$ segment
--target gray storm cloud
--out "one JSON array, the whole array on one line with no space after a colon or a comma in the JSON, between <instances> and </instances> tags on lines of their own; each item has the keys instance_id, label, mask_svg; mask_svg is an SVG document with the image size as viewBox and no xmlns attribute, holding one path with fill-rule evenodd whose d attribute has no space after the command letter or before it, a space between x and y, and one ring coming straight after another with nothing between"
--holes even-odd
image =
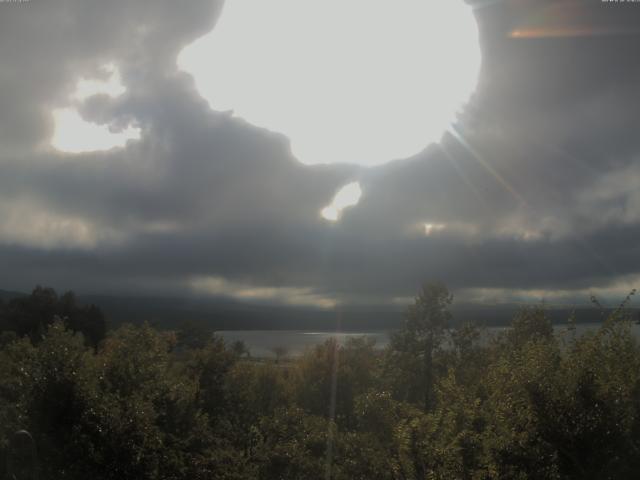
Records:
<instances>
[{"instance_id":1,"label":"gray storm cloud","mask_svg":"<svg viewBox=\"0 0 640 480\"><path fill-rule=\"evenodd\" d=\"M267 301L327 305L370 298L381 300L410 295L423 279L440 278L456 289L495 289L508 299L510 290L551 289L580 291L630 283L640 274L638 199L640 141L633 127L638 124L640 64L630 36L532 40L509 38L508 31L523 12L502 1L476 10L484 62L478 90L456 124L456 133L414 157L370 168L343 165L305 166L293 159L287 139L210 109L197 92L192 78L175 66L180 49L213 28L221 5L210 1L86 2L36 1L0 6L0 289L30 289L36 282L87 292L207 293ZM118 66L126 92L117 98L90 97L80 109L86 120L122 126L134 121L141 129L141 139L107 152L69 154L50 148L54 109L64 107L79 78L98 74L102 65L111 62ZM327 223L318 214L342 185L358 180L363 190L360 204L344 211L339 223Z\"/></svg>"}]
</instances>

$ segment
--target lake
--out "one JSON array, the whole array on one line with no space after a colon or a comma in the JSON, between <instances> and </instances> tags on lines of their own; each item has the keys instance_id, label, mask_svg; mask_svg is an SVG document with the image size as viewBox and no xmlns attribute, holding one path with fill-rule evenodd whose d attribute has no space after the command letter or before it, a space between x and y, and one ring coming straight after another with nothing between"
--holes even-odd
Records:
<instances>
[{"instance_id":1,"label":"lake","mask_svg":"<svg viewBox=\"0 0 640 480\"><path fill-rule=\"evenodd\" d=\"M342 346L349 338L358 337L369 337L375 340L377 348L384 348L389 342L389 337L392 331L375 331L347 332L282 330L249 330L245 331L221 331L217 332L228 344L241 339L246 345L253 357L274 357L273 348L284 347L287 351L287 356L299 356L306 350L324 342L334 336ZM579 335L587 331L595 329L602 325L598 323L588 323L576 325L576 334ZM567 324L554 325L554 330L559 334L566 332ZM488 327L487 331L489 335L498 333L507 327ZM640 339L640 325L632 324L632 330L636 337Z\"/></svg>"},{"instance_id":2,"label":"lake","mask_svg":"<svg viewBox=\"0 0 640 480\"><path fill-rule=\"evenodd\" d=\"M349 338L358 337L370 337L375 339L377 348L382 348L388 344L390 332L384 331L354 332L319 332L284 330L280 331L271 330L267 331L251 331L223 331L217 332L228 344L241 339L246 345L253 357L274 357L273 349L277 347L283 347L287 349L287 356L299 356L307 349L324 342L334 336L342 346Z\"/></svg>"}]
</instances>

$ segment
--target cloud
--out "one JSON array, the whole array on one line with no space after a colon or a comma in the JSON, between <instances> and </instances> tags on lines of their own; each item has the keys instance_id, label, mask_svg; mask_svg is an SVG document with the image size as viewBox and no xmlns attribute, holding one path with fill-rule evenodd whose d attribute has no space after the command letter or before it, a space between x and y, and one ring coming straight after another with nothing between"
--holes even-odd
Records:
<instances>
[{"instance_id":1,"label":"cloud","mask_svg":"<svg viewBox=\"0 0 640 480\"><path fill-rule=\"evenodd\" d=\"M219 277L196 277L191 281L191 285L195 291L206 295L215 296L225 296L239 300L246 301L258 301L275 302L291 306L311 306L321 308L333 308L338 304L334 299L321 296L315 293L310 288L288 287L257 287L229 282L223 278Z\"/></svg>"},{"instance_id":2,"label":"cloud","mask_svg":"<svg viewBox=\"0 0 640 480\"><path fill-rule=\"evenodd\" d=\"M640 271L638 197L640 144L633 127L640 119L636 91L640 73L633 44L627 36L539 40L509 39L508 32L521 12L510 9L508 1L477 9L484 59L479 90L458 120L455 134L411 158L369 168L346 165L303 165L294 158L287 138L211 109L195 88L194 80L175 65L181 49L213 28L221 4L202 0L179 5L170 1L127 2L32 2L0 5L0 89L0 139L0 287L26 290L38 282L85 292L224 295L248 300L325 306L363 302L388 302L411 295L425 279L441 279L461 293L488 292L505 299L527 292L551 291L581 294L635 281ZM52 149L53 111L74 105L84 120L115 129L139 125L141 138L115 150L70 154ZM126 91L117 96L95 95L73 100L79 79L104 79L103 65L116 65ZM341 187L357 181L363 191L358 205L343 210L339 222L325 222L320 214Z\"/></svg>"},{"instance_id":3,"label":"cloud","mask_svg":"<svg viewBox=\"0 0 640 480\"><path fill-rule=\"evenodd\" d=\"M20 245L48 250L90 249L94 248L100 243L113 243L119 240L118 232L112 231L107 227L94 224L81 217L76 217L47 211L46 207L41 205L35 205L23 200L12 203L6 203L0 206L0 244L9 245Z\"/></svg>"}]
</instances>

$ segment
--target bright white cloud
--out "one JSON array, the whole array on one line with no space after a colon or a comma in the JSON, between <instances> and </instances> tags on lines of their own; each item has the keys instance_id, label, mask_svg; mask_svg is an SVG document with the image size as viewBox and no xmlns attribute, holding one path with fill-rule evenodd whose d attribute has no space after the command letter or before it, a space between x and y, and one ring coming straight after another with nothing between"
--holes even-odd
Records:
<instances>
[{"instance_id":1,"label":"bright white cloud","mask_svg":"<svg viewBox=\"0 0 640 480\"><path fill-rule=\"evenodd\" d=\"M480 63L477 23L470 7L461 0L227 0L218 24L212 32L184 49L178 59L178 65L194 76L198 90L216 111L230 110L253 124L286 134L291 140L293 153L301 162L309 164L342 162L372 165L413 155L440 138L476 85Z\"/></svg>"},{"instance_id":2,"label":"bright white cloud","mask_svg":"<svg viewBox=\"0 0 640 480\"><path fill-rule=\"evenodd\" d=\"M334 197L330 205L321 210L321 216L327 220L335 222L339 219L343 210L350 207L357 205L362 194L360 186L358 182L352 182L341 188Z\"/></svg>"},{"instance_id":3,"label":"bright white cloud","mask_svg":"<svg viewBox=\"0 0 640 480\"><path fill-rule=\"evenodd\" d=\"M54 131L51 141L51 146L60 151L70 153L78 153L100 151L106 151L113 148L124 147L129 140L136 140L140 138L140 129L130 125L123 129L115 131L107 125L96 124L83 119L75 106L57 109L52 112L54 123ZM107 64L103 68L108 75L107 79L80 78L70 99L76 102L82 102L95 95L102 94L115 98L126 92L126 88L122 84L118 69L112 64Z\"/></svg>"},{"instance_id":4,"label":"bright white cloud","mask_svg":"<svg viewBox=\"0 0 640 480\"><path fill-rule=\"evenodd\" d=\"M77 153L97 151L105 151L119 147L124 147L129 140L135 140L140 138L140 129L130 126L118 132L111 131L108 125L101 125L85 121L76 110L71 108L54 110L53 114L55 130L50 144L57 150L69 153Z\"/></svg>"},{"instance_id":5,"label":"bright white cloud","mask_svg":"<svg viewBox=\"0 0 640 480\"><path fill-rule=\"evenodd\" d=\"M321 308L334 308L338 303L332 298L315 293L310 288L294 287L274 287L256 286L229 281L219 276L201 276L191 280L190 284L192 289L200 294L228 296L239 300L252 301L273 301L294 306L311 306Z\"/></svg>"}]
</instances>

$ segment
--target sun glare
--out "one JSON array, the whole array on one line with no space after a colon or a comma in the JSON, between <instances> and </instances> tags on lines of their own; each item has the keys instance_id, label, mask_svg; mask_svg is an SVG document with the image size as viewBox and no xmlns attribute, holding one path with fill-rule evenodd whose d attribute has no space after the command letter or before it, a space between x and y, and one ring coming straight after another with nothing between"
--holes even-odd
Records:
<instances>
[{"instance_id":1,"label":"sun glare","mask_svg":"<svg viewBox=\"0 0 640 480\"><path fill-rule=\"evenodd\" d=\"M321 212L322 217L327 220L334 222L339 219L344 209L357 205L362 194L360 186L358 182L352 182L341 188L334 197L332 203L323 209Z\"/></svg>"},{"instance_id":2,"label":"sun glare","mask_svg":"<svg viewBox=\"0 0 640 480\"><path fill-rule=\"evenodd\" d=\"M218 23L212 32L185 48L177 59L179 67L193 75L198 90L214 110L227 110L255 125L286 134L290 139L293 153L302 163L349 163L373 165L413 155L439 139L476 86L480 63L477 23L470 7L461 0L227 0Z\"/></svg>"},{"instance_id":3,"label":"sun glare","mask_svg":"<svg viewBox=\"0 0 640 480\"><path fill-rule=\"evenodd\" d=\"M445 225L443 224L424 223L424 232L426 236L430 236L435 233L439 232L445 229Z\"/></svg>"}]
</instances>

